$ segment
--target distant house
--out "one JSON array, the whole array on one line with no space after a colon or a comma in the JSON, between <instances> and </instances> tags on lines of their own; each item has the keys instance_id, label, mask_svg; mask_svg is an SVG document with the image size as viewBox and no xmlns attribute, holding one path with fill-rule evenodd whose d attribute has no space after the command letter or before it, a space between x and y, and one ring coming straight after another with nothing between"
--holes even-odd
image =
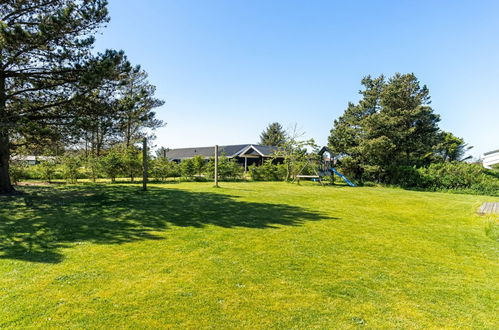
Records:
<instances>
[{"instance_id":1,"label":"distant house","mask_svg":"<svg viewBox=\"0 0 499 330\"><path fill-rule=\"evenodd\" d=\"M219 146L219 150L218 152L219 156L223 155L228 158L233 158L247 170L248 166L255 164L255 165L259 165L263 164L264 160L274 158L274 154L278 147L247 144L242 144L240 145L233 145ZM208 147L183 148L175 149L170 149L165 151L164 156L170 160L177 162L197 156L201 156L207 160L214 157L214 146ZM281 162L283 159L276 158L276 162Z\"/></svg>"},{"instance_id":2,"label":"distant house","mask_svg":"<svg viewBox=\"0 0 499 330\"><path fill-rule=\"evenodd\" d=\"M23 163L27 165L35 165L40 163L44 161L53 160L56 158L52 156L40 156L28 155L24 156L18 155L14 155L11 159L18 162Z\"/></svg>"},{"instance_id":3,"label":"distant house","mask_svg":"<svg viewBox=\"0 0 499 330\"><path fill-rule=\"evenodd\" d=\"M484 167L489 169L492 168L492 165L499 164L499 149L497 150L496 150L484 153L483 161L483 165Z\"/></svg>"}]
</instances>

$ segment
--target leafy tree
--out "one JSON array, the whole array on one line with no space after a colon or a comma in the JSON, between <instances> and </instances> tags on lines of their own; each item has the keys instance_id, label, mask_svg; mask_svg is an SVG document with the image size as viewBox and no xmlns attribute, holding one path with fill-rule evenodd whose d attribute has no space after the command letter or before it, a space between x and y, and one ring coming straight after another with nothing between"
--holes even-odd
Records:
<instances>
[{"instance_id":1,"label":"leafy tree","mask_svg":"<svg viewBox=\"0 0 499 330\"><path fill-rule=\"evenodd\" d=\"M88 156L85 163L87 168L90 172L90 176L92 180L92 182L96 182L96 180L102 170L102 162L101 158L98 157L93 155L89 155L91 156Z\"/></svg>"},{"instance_id":2,"label":"leafy tree","mask_svg":"<svg viewBox=\"0 0 499 330\"><path fill-rule=\"evenodd\" d=\"M287 171L285 164L274 164L273 159L267 159L261 166L257 166L254 164L250 166L250 170L251 178L256 181L281 181L286 179Z\"/></svg>"},{"instance_id":3,"label":"leafy tree","mask_svg":"<svg viewBox=\"0 0 499 330\"><path fill-rule=\"evenodd\" d=\"M174 166L175 163L171 162L164 158L160 157L156 158L151 161L151 175L155 178L160 180L163 181L172 174L172 170Z\"/></svg>"},{"instance_id":4,"label":"leafy tree","mask_svg":"<svg viewBox=\"0 0 499 330\"><path fill-rule=\"evenodd\" d=\"M76 155L71 155L69 154L62 157L62 163L63 177L70 183L77 183L77 181L79 174L79 170L81 166L81 162L80 158Z\"/></svg>"},{"instance_id":5,"label":"leafy tree","mask_svg":"<svg viewBox=\"0 0 499 330\"><path fill-rule=\"evenodd\" d=\"M168 150L170 149L163 147L161 147L156 150L156 157L159 158L166 158L166 152L170 151Z\"/></svg>"},{"instance_id":6,"label":"leafy tree","mask_svg":"<svg viewBox=\"0 0 499 330\"><path fill-rule=\"evenodd\" d=\"M79 100L76 105L84 115L80 115L76 122L78 129L80 144L84 144L86 153L99 156L102 150L115 144L122 144L127 148L131 147L145 136L152 140L155 135L145 133L146 128L150 131L163 126L163 122L155 118L154 108L162 105L163 101L154 98L155 87L148 83L146 73L137 66L121 73L116 79L103 81L100 87Z\"/></svg>"},{"instance_id":7,"label":"leafy tree","mask_svg":"<svg viewBox=\"0 0 499 330\"><path fill-rule=\"evenodd\" d=\"M119 116L118 101L116 93L120 80L113 81L107 80L103 82L99 89L93 91L78 101L73 107L78 110L81 114L74 122L76 130L71 132L84 148L86 157L92 156L99 157L103 150L121 142L118 136L119 134L118 120Z\"/></svg>"},{"instance_id":8,"label":"leafy tree","mask_svg":"<svg viewBox=\"0 0 499 330\"><path fill-rule=\"evenodd\" d=\"M54 141L68 136L67 131L74 128L76 119L82 114L76 111L74 105L86 95L100 86L104 78L117 77L119 73L129 69L122 52L108 51L96 56L91 53L95 34L101 26L109 20L106 0L77 0L35 1L3 0L0 9L0 193L12 193L14 189L11 184L8 172L10 153L14 148L32 141Z\"/></svg>"},{"instance_id":9,"label":"leafy tree","mask_svg":"<svg viewBox=\"0 0 499 330\"><path fill-rule=\"evenodd\" d=\"M231 159L223 155L218 158L218 171L219 179L222 180L238 179L242 178L244 173L244 168L237 163L235 159ZM214 178L215 166L215 161L213 156L204 167L205 175L207 178L212 179Z\"/></svg>"},{"instance_id":10,"label":"leafy tree","mask_svg":"<svg viewBox=\"0 0 499 330\"><path fill-rule=\"evenodd\" d=\"M123 142L127 148L144 137L146 136L144 129L154 129L164 126L163 122L155 118L155 113L151 110L164 104L164 101L154 98L156 88L147 81L148 76L146 72L142 70L140 66L136 66L125 76L119 92L124 96L119 101L119 125L123 138Z\"/></svg>"},{"instance_id":11,"label":"leafy tree","mask_svg":"<svg viewBox=\"0 0 499 330\"><path fill-rule=\"evenodd\" d=\"M56 161L54 160L49 159L44 161L43 161L37 166L39 166L41 178L49 183L51 183L51 181L54 177L56 169Z\"/></svg>"},{"instance_id":12,"label":"leafy tree","mask_svg":"<svg viewBox=\"0 0 499 330\"><path fill-rule=\"evenodd\" d=\"M317 152L318 147L313 139L303 140L304 133L299 131L295 124L286 134L286 139L282 145L276 150L274 157L283 158L286 171L285 181L295 180L300 171L311 156L306 149L310 148Z\"/></svg>"},{"instance_id":13,"label":"leafy tree","mask_svg":"<svg viewBox=\"0 0 499 330\"><path fill-rule=\"evenodd\" d=\"M190 179L193 179L196 173L196 170L193 159L184 159L180 164L180 168L182 175L183 176Z\"/></svg>"},{"instance_id":14,"label":"leafy tree","mask_svg":"<svg viewBox=\"0 0 499 330\"><path fill-rule=\"evenodd\" d=\"M133 183L135 177L139 175L142 169L142 162L139 156L140 155L139 151L135 146L131 146L127 147L123 145L120 149L121 159L121 163L123 170L130 178Z\"/></svg>"},{"instance_id":15,"label":"leafy tree","mask_svg":"<svg viewBox=\"0 0 499 330\"><path fill-rule=\"evenodd\" d=\"M243 167L239 165L235 159L231 159L223 155L219 157L218 170L220 180L231 180L240 179L243 175L244 171Z\"/></svg>"},{"instance_id":16,"label":"leafy tree","mask_svg":"<svg viewBox=\"0 0 499 330\"><path fill-rule=\"evenodd\" d=\"M197 175L202 175L204 171L206 164L205 158L199 155L197 155L192 159L194 170Z\"/></svg>"},{"instance_id":17,"label":"leafy tree","mask_svg":"<svg viewBox=\"0 0 499 330\"><path fill-rule=\"evenodd\" d=\"M260 145L275 146L280 146L284 144L286 140L286 133L283 128L281 124L277 122L275 122L268 125L266 129L261 133L260 138Z\"/></svg>"},{"instance_id":18,"label":"leafy tree","mask_svg":"<svg viewBox=\"0 0 499 330\"><path fill-rule=\"evenodd\" d=\"M466 152L473 148L473 147L465 143L463 139L455 136L449 132L441 131L439 138L438 143L435 147L436 154L437 158L442 160L444 162L460 161L465 160L471 158L471 156L465 157Z\"/></svg>"},{"instance_id":19,"label":"leafy tree","mask_svg":"<svg viewBox=\"0 0 499 330\"><path fill-rule=\"evenodd\" d=\"M27 166L23 162L19 161L11 161L11 163L9 167L9 173L13 183L16 184L24 177L25 179Z\"/></svg>"},{"instance_id":20,"label":"leafy tree","mask_svg":"<svg viewBox=\"0 0 499 330\"><path fill-rule=\"evenodd\" d=\"M114 183L116 178L119 174L123 166L122 165L122 159L121 155L117 149L118 148L113 148L108 151L107 155L104 156L102 160L102 164L104 172L106 173L107 177L111 178L111 182Z\"/></svg>"},{"instance_id":21,"label":"leafy tree","mask_svg":"<svg viewBox=\"0 0 499 330\"><path fill-rule=\"evenodd\" d=\"M430 106L429 89L425 86L421 86L414 74L397 74L387 80L383 75L376 78L368 76L361 81L364 88L360 93L363 98L356 104L350 103L342 116L335 121L329 137L329 146L332 151L341 156L342 165L359 180L368 178L389 183L397 168L405 166L422 166L431 162L434 148L439 139L438 117Z\"/></svg>"}]
</instances>

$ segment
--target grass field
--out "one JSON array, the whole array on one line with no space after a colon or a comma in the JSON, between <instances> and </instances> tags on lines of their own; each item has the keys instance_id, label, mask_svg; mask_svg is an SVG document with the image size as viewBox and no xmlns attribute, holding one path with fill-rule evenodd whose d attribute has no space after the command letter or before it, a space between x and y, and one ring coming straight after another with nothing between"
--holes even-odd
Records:
<instances>
[{"instance_id":1,"label":"grass field","mask_svg":"<svg viewBox=\"0 0 499 330\"><path fill-rule=\"evenodd\" d=\"M400 189L329 187L307 184L300 186L283 183L223 183L220 189L212 188L211 183L177 183L151 186L149 192L141 192L138 185L91 185L23 187L24 196L0 197L0 328L56 327L110 328L331 328L384 327L413 328L499 328L499 247L496 216L479 216L474 213L483 201L499 201L492 197L406 191Z\"/></svg>"}]
</instances>

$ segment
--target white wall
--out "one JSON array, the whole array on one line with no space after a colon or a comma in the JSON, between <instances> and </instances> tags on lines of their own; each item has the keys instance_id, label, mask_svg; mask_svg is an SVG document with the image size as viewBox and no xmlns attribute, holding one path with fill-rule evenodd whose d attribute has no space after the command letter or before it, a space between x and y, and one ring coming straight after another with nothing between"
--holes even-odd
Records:
<instances>
[{"instance_id":1,"label":"white wall","mask_svg":"<svg viewBox=\"0 0 499 330\"><path fill-rule=\"evenodd\" d=\"M499 151L496 151L496 152L486 155L484 155L483 162L483 166L490 169L492 165L497 164L499 164Z\"/></svg>"}]
</instances>

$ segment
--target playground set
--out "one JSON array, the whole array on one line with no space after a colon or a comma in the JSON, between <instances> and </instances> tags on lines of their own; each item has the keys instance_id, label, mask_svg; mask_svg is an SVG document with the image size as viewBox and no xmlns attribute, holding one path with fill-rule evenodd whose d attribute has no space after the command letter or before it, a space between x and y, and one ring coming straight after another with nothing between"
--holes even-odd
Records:
<instances>
[{"instance_id":1,"label":"playground set","mask_svg":"<svg viewBox=\"0 0 499 330\"><path fill-rule=\"evenodd\" d=\"M300 179L310 179L315 182L318 182L322 185L324 185L324 179L329 177L334 184L334 175L338 176L350 186L355 188L355 184L335 169L337 159L333 158L332 153L327 147L323 147L318 153L318 158L309 158L306 164L302 168L299 173L296 177L297 182L299 183ZM302 174L307 167L312 169L315 175Z\"/></svg>"}]
</instances>

